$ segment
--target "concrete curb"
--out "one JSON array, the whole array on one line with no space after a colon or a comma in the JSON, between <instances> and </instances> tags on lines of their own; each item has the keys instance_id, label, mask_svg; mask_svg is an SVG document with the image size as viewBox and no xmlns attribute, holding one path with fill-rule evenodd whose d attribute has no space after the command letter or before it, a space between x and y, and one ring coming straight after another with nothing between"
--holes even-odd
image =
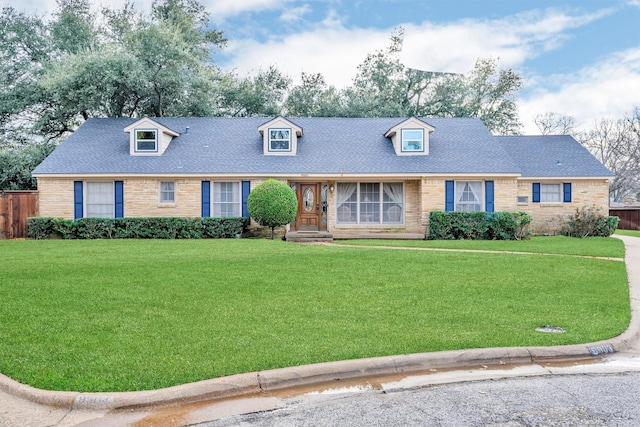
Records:
<instances>
[{"instance_id":1,"label":"concrete curb","mask_svg":"<svg viewBox=\"0 0 640 427\"><path fill-rule=\"evenodd\" d=\"M473 367L538 363L595 358L618 352L623 353L637 347L640 342L640 239L626 236L614 236L624 241L626 250L625 258L629 280L631 308L631 319L629 328L618 337L595 343L548 347L527 347L491 348L436 352L382 357L322 363L235 375L155 390L132 392L94 393L64 392L37 389L20 383L0 373L0 390L32 402L53 407L80 410L110 410L127 408L146 407L246 396L263 392L322 383L330 381L425 372L444 369L451 370Z\"/></svg>"}]
</instances>

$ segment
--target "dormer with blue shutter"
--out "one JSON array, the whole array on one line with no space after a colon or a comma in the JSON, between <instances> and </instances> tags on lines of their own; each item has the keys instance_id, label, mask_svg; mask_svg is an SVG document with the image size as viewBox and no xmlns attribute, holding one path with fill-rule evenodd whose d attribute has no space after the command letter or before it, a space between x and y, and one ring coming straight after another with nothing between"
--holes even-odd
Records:
<instances>
[{"instance_id":1,"label":"dormer with blue shutter","mask_svg":"<svg viewBox=\"0 0 640 427\"><path fill-rule=\"evenodd\" d=\"M130 134L130 156L159 156L163 154L169 145L173 138L179 136L178 133L164 126L149 118L143 118L124 128L125 132Z\"/></svg>"},{"instance_id":2,"label":"dormer with blue shutter","mask_svg":"<svg viewBox=\"0 0 640 427\"><path fill-rule=\"evenodd\" d=\"M421 156L429 154L429 136L435 129L425 122L417 118L411 117L398 124L390 129L385 133L385 137L390 138L397 156Z\"/></svg>"},{"instance_id":3,"label":"dormer with blue shutter","mask_svg":"<svg viewBox=\"0 0 640 427\"><path fill-rule=\"evenodd\" d=\"M303 129L287 119L283 117L276 117L276 118L258 127L258 130L263 137L263 151L264 155L293 156L297 155L297 144L298 140L303 134Z\"/></svg>"}]
</instances>

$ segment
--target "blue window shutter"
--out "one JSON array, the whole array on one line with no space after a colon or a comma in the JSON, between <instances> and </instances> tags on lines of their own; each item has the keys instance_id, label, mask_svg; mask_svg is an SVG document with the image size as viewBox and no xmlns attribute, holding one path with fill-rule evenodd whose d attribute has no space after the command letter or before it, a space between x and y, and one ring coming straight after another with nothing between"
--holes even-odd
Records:
<instances>
[{"instance_id":1,"label":"blue window shutter","mask_svg":"<svg viewBox=\"0 0 640 427\"><path fill-rule=\"evenodd\" d=\"M74 181L74 219L78 219L83 217L83 181Z\"/></svg>"},{"instance_id":2,"label":"blue window shutter","mask_svg":"<svg viewBox=\"0 0 640 427\"><path fill-rule=\"evenodd\" d=\"M572 199L572 187L571 183L564 183L563 186L563 202L567 203L571 203Z\"/></svg>"},{"instance_id":3,"label":"blue window shutter","mask_svg":"<svg viewBox=\"0 0 640 427\"><path fill-rule=\"evenodd\" d=\"M454 202L455 192L454 181L446 181L445 184L445 211L454 211Z\"/></svg>"},{"instance_id":4,"label":"blue window shutter","mask_svg":"<svg viewBox=\"0 0 640 427\"><path fill-rule=\"evenodd\" d=\"M115 181L114 191L115 199L115 218L124 218L124 211L123 188L123 181Z\"/></svg>"},{"instance_id":5,"label":"blue window shutter","mask_svg":"<svg viewBox=\"0 0 640 427\"><path fill-rule=\"evenodd\" d=\"M210 181L202 181L201 194L201 217L210 217Z\"/></svg>"},{"instance_id":6,"label":"blue window shutter","mask_svg":"<svg viewBox=\"0 0 640 427\"><path fill-rule=\"evenodd\" d=\"M491 181L485 181L485 211L488 212L494 212L494 181L490 180Z\"/></svg>"},{"instance_id":7,"label":"blue window shutter","mask_svg":"<svg viewBox=\"0 0 640 427\"><path fill-rule=\"evenodd\" d=\"M532 186L532 202L535 203L540 203L540 183L533 183Z\"/></svg>"},{"instance_id":8,"label":"blue window shutter","mask_svg":"<svg viewBox=\"0 0 640 427\"><path fill-rule=\"evenodd\" d=\"M248 210L248 206L247 202L250 191L250 181L242 181L242 215L245 219L250 217Z\"/></svg>"}]
</instances>

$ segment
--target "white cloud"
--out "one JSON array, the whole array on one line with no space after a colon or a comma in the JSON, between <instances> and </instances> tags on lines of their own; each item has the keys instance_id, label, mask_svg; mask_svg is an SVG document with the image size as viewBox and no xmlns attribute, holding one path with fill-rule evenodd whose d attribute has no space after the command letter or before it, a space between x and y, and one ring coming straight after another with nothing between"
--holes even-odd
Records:
<instances>
[{"instance_id":1,"label":"white cloud","mask_svg":"<svg viewBox=\"0 0 640 427\"><path fill-rule=\"evenodd\" d=\"M310 73L322 73L328 83L341 87L349 85L354 76L357 65L363 61L367 53L386 45L391 30L348 30L339 26L335 28L324 28L313 31L294 34L281 39L260 43L254 40L230 40L229 45L225 50L226 55L232 55L232 60L224 67L235 69L242 74L272 65L276 65L279 70L295 79L299 78L301 70Z\"/></svg>"},{"instance_id":2,"label":"white cloud","mask_svg":"<svg viewBox=\"0 0 640 427\"><path fill-rule=\"evenodd\" d=\"M507 67L519 67L527 60L559 47L567 36L567 30L585 25L610 12L605 10L590 15L570 16L556 10L550 9L545 11L530 11L496 20L474 20L468 19L442 25L437 25L427 22L417 26L410 25L406 27L403 49L403 58L405 65L414 68L432 71L440 71L464 73L470 71L478 57L489 57L500 58L501 65Z\"/></svg>"},{"instance_id":3,"label":"white cloud","mask_svg":"<svg viewBox=\"0 0 640 427\"><path fill-rule=\"evenodd\" d=\"M309 13L312 9L307 5L303 5L303 6L285 9L281 15L280 19L286 22L293 22L301 20L305 14Z\"/></svg>"},{"instance_id":4,"label":"white cloud","mask_svg":"<svg viewBox=\"0 0 640 427\"><path fill-rule=\"evenodd\" d=\"M621 118L635 107L640 105L640 57L640 47L614 54L571 75L556 75L543 79L539 78L537 83L540 87L532 92L527 98L519 100L520 115L525 125L525 133L539 133L533 122L534 116L548 112L554 112L574 117L581 129L591 128L595 120L603 118Z\"/></svg>"},{"instance_id":5,"label":"white cloud","mask_svg":"<svg viewBox=\"0 0 640 427\"><path fill-rule=\"evenodd\" d=\"M205 5L205 9L211 14L211 19L215 22L219 22L224 18L237 15L246 12L256 12L260 11L281 9L287 3L288 3L294 0L201 0L201 4Z\"/></svg>"},{"instance_id":6,"label":"white cloud","mask_svg":"<svg viewBox=\"0 0 640 427\"><path fill-rule=\"evenodd\" d=\"M446 24L436 24L425 22L419 25L401 24L405 29L402 57L404 64L412 68L434 71L466 73L471 70L479 57L489 57L500 58L501 67L519 68L527 60L558 47L566 37L567 30L588 24L610 12L605 10L591 14L572 16L553 9L537 12L527 12L496 20L462 20ZM235 69L242 74L260 67L275 65L283 72L295 78L299 77L300 71L311 73L321 72L328 83L340 87L348 86L356 73L357 66L363 61L367 54L387 47L393 28L347 28L340 20L340 16L330 9L324 20L303 32L290 34L261 43L254 40L242 39L231 40L223 56L226 67Z\"/></svg>"}]
</instances>

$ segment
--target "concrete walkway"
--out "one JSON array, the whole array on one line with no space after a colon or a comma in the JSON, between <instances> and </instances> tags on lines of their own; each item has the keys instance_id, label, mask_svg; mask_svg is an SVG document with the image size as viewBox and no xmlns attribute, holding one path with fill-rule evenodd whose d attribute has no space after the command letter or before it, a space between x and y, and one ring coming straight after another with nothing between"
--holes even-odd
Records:
<instances>
[{"instance_id":1,"label":"concrete walkway","mask_svg":"<svg viewBox=\"0 0 640 427\"><path fill-rule=\"evenodd\" d=\"M0 374L0 426L135 426L184 426L235 414L276 409L284 405L282 395L303 394L307 391L376 384L375 387L413 387L426 384L528 375L542 375L562 373L567 369L577 372L587 369L602 369L615 371L640 370L640 238L615 235L625 242L626 252L625 259L629 280L631 303L631 320L629 328L622 335L602 342L552 347L491 348L416 354L324 363L228 376L159 390L121 393L86 393L45 391L26 386Z\"/></svg>"}]
</instances>

